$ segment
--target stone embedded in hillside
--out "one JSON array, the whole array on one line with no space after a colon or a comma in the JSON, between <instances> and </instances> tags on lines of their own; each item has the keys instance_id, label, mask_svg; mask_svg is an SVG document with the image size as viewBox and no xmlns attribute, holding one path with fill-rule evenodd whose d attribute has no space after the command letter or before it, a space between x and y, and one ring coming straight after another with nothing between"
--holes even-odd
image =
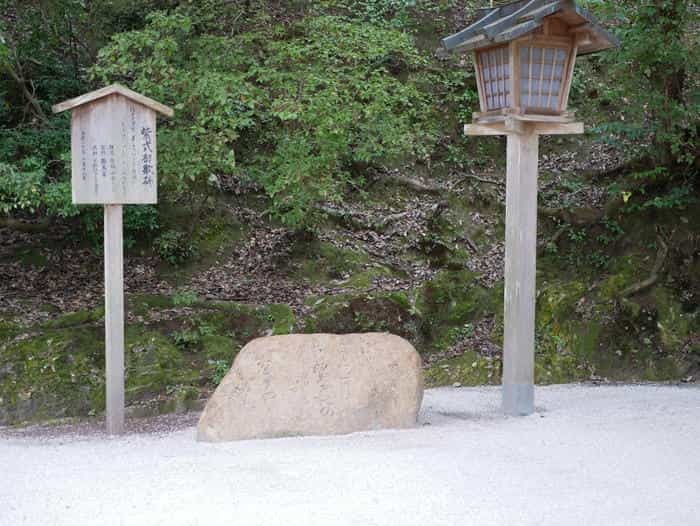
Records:
<instances>
[{"instance_id":1,"label":"stone embedded in hillside","mask_svg":"<svg viewBox=\"0 0 700 526\"><path fill-rule=\"evenodd\" d=\"M423 380L420 357L411 344L400 337L386 333L341 335L321 334L275 336L256 339L247 344L237 356L232 367L208 402L198 424L197 440L214 442L299 435L328 435L383 428L403 428L415 425L423 394Z\"/></svg>"}]
</instances>

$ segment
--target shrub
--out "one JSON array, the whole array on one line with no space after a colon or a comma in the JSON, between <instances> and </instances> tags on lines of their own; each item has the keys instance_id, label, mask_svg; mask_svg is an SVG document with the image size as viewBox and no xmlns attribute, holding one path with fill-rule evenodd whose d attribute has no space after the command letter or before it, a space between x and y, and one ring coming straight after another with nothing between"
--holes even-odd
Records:
<instances>
[{"instance_id":1,"label":"shrub","mask_svg":"<svg viewBox=\"0 0 700 526\"><path fill-rule=\"evenodd\" d=\"M110 44L101 50L91 75L102 82L121 81L146 94L176 107L175 119L161 126L159 172L173 195L210 192L217 187L221 174L247 176L262 184L272 203L270 211L292 227L304 227L314 223L318 202L340 200L347 183L356 177L352 167L425 154L429 137L422 124L430 111L426 96L411 78L411 72L425 63L409 36L401 32L329 16L311 16L289 27L275 26L260 32L251 31L231 37L198 33L191 16L178 11L170 14L159 12L149 14L147 28L115 35ZM167 247L174 238L170 235L162 243Z\"/></svg>"},{"instance_id":2,"label":"shrub","mask_svg":"<svg viewBox=\"0 0 700 526\"><path fill-rule=\"evenodd\" d=\"M29 157L14 165L8 163L0 162L0 214L10 215L23 212L69 217L79 214L78 208L71 204L70 184L66 182L52 182L48 181L45 165L39 158Z\"/></svg>"},{"instance_id":3,"label":"shrub","mask_svg":"<svg viewBox=\"0 0 700 526\"><path fill-rule=\"evenodd\" d=\"M190 239L185 233L173 230L167 230L155 239L154 246L157 253L161 259L173 265L179 265L196 255L197 251Z\"/></svg>"}]
</instances>

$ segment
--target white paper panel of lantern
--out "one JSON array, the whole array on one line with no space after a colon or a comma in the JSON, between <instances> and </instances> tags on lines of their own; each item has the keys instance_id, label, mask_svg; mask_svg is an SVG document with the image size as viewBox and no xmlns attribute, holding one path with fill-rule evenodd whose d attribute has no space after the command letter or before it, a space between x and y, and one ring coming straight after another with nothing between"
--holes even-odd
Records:
<instances>
[{"instance_id":1,"label":"white paper panel of lantern","mask_svg":"<svg viewBox=\"0 0 700 526\"><path fill-rule=\"evenodd\" d=\"M520 105L525 112L546 113L553 113L559 110L569 54L569 50L565 48L529 45L519 47L520 73Z\"/></svg>"},{"instance_id":2,"label":"white paper panel of lantern","mask_svg":"<svg viewBox=\"0 0 700 526\"><path fill-rule=\"evenodd\" d=\"M508 45L490 49L479 53L479 66L481 73L484 93L483 93L487 111L509 107L511 101L510 96L510 73L509 52Z\"/></svg>"}]
</instances>

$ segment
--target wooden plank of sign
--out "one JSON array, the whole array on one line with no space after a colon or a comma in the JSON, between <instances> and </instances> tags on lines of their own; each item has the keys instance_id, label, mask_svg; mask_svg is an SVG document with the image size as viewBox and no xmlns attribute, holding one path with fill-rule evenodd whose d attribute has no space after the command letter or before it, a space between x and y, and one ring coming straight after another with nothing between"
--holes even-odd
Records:
<instances>
[{"instance_id":1,"label":"wooden plank of sign","mask_svg":"<svg viewBox=\"0 0 700 526\"><path fill-rule=\"evenodd\" d=\"M71 141L72 155L72 195L74 204L156 204L157 198L156 112L151 109L118 94L112 94L72 109Z\"/></svg>"}]
</instances>

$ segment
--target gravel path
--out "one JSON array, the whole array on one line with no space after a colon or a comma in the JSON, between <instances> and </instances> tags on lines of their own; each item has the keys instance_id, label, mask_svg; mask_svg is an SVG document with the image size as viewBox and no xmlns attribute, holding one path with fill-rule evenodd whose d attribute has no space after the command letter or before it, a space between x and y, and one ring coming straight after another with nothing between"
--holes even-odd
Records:
<instances>
[{"instance_id":1,"label":"gravel path","mask_svg":"<svg viewBox=\"0 0 700 526\"><path fill-rule=\"evenodd\" d=\"M168 433L133 434L117 439L91 434L43 438L14 436L0 439L0 525L169 525L252 525L271 526L390 525L394 526L431 525L700 525L700 391L697 387L645 386L573 386L544 387L537 390L538 414L524 418L505 418L498 413L499 390L493 387L427 390L419 427L411 430L370 432L338 437L290 438L221 444L196 443L192 427Z\"/></svg>"}]
</instances>

